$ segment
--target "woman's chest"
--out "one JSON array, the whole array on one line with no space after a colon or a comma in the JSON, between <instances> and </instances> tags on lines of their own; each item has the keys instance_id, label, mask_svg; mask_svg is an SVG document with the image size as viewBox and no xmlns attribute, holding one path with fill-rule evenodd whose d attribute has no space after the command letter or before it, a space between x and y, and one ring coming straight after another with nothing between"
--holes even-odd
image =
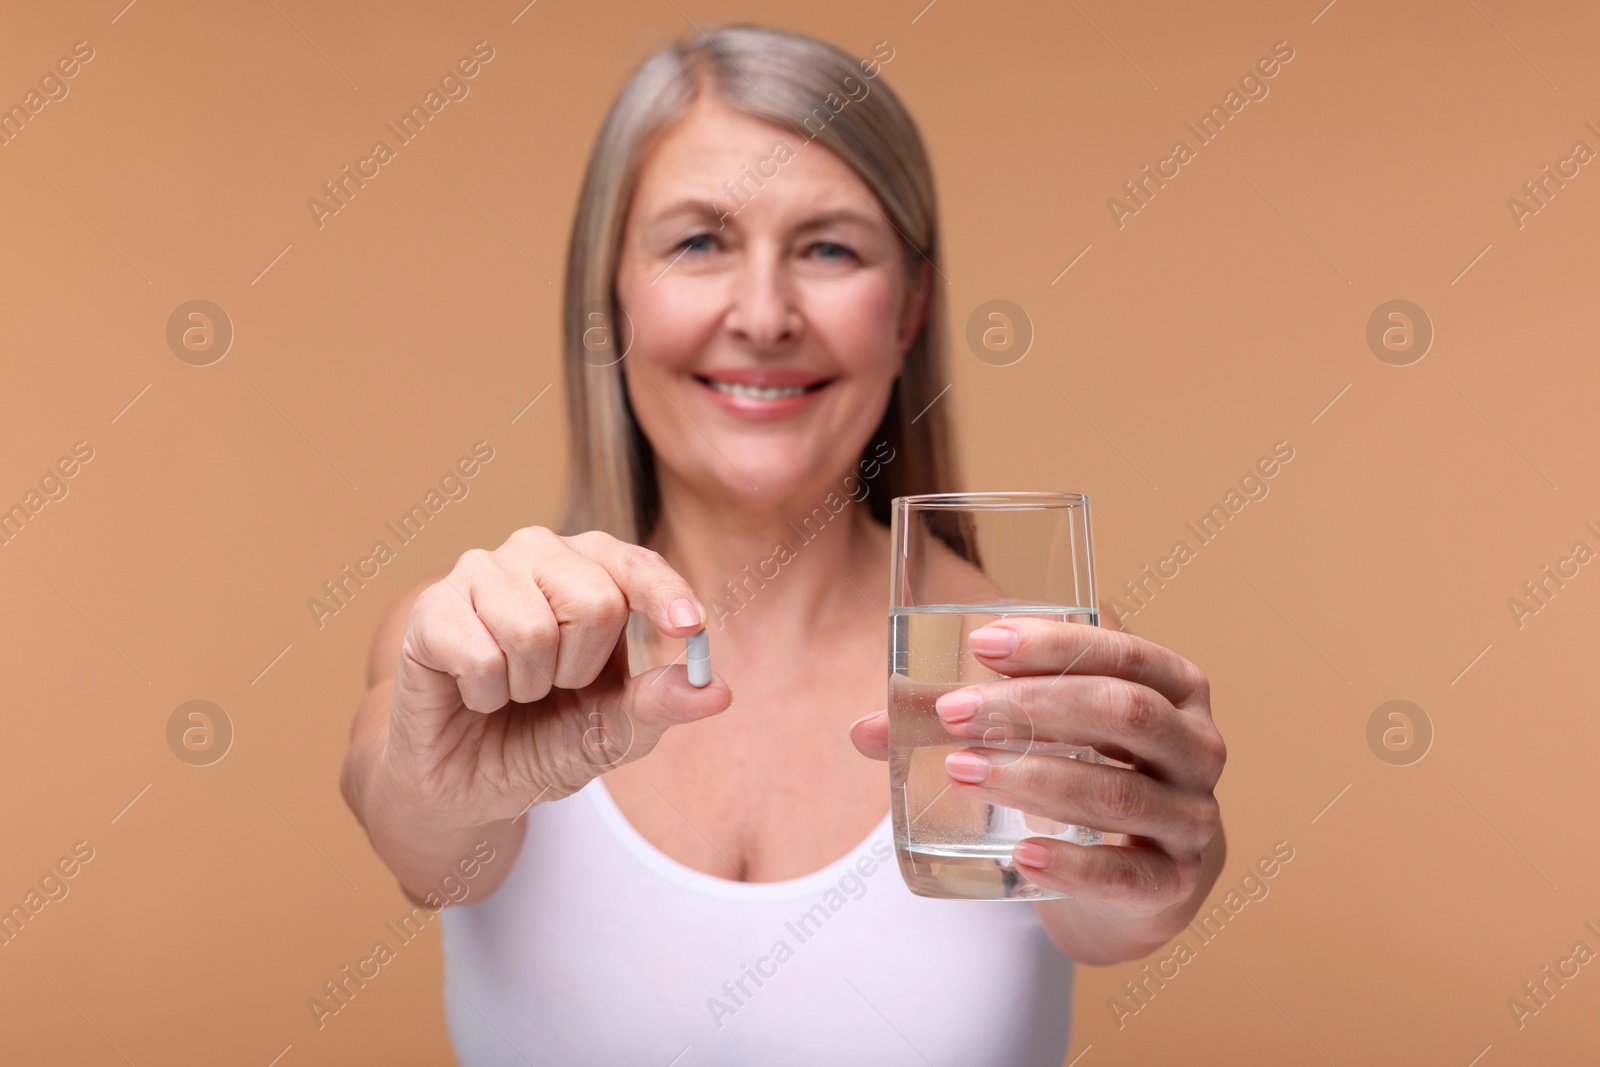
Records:
<instances>
[{"instance_id":1,"label":"woman's chest","mask_svg":"<svg viewBox=\"0 0 1600 1067\"><path fill-rule=\"evenodd\" d=\"M618 824L601 781L582 794L533 808L516 870L499 892L477 906L443 911L451 1031L462 1065L517 1063L513 1049L539 1049L547 1062L596 1064L771 1065L981 1063L1009 1067L1055 1067L1063 1061L1068 1039L1072 963L1053 948L1030 907L980 906L913 896L900 878L888 840L879 834L842 864L785 887L721 883L674 869ZM952 1010L951 989L960 989L958 1010Z\"/></svg>"},{"instance_id":2,"label":"woman's chest","mask_svg":"<svg viewBox=\"0 0 1600 1067\"><path fill-rule=\"evenodd\" d=\"M674 860L693 869L735 881L764 882L792 879L822 868L860 844L889 810L887 764L861 756L849 739L849 726L858 718L885 705L887 664L881 650L856 649L854 655L836 656L827 664L798 662L749 670L713 657L714 667L734 692L734 705L713 718L668 730L652 753L606 773L605 782L620 811L648 842Z\"/></svg>"}]
</instances>

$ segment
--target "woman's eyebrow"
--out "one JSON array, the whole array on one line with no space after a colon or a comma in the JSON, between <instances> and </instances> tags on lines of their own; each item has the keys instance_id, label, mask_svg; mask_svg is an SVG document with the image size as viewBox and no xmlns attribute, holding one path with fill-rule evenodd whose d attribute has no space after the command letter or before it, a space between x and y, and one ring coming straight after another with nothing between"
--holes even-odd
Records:
<instances>
[{"instance_id":1,"label":"woman's eyebrow","mask_svg":"<svg viewBox=\"0 0 1600 1067\"><path fill-rule=\"evenodd\" d=\"M654 221L665 222L679 216L688 216L720 222L725 215L731 218L739 212L709 199L687 198L673 203L655 214ZM822 228L840 222L850 222L871 228L876 226L875 220L864 213L848 207L842 207L825 211L808 217L795 228L798 233ZM760 195L758 190L750 199L755 200Z\"/></svg>"},{"instance_id":2,"label":"woman's eyebrow","mask_svg":"<svg viewBox=\"0 0 1600 1067\"><path fill-rule=\"evenodd\" d=\"M655 221L665 221L677 216L684 215L707 218L713 221L719 220L727 211L712 200L698 199L684 199L670 205L655 214Z\"/></svg>"},{"instance_id":3,"label":"woman's eyebrow","mask_svg":"<svg viewBox=\"0 0 1600 1067\"><path fill-rule=\"evenodd\" d=\"M852 222L870 228L875 228L876 224L875 220L868 216L851 208L839 208L810 217L796 228L798 233L823 228L838 222Z\"/></svg>"}]
</instances>

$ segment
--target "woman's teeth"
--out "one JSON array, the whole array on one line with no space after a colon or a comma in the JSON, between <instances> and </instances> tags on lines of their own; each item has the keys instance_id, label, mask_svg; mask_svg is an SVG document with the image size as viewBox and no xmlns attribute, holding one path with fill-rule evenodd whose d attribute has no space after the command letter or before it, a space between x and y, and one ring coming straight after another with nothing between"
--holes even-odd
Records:
<instances>
[{"instance_id":1,"label":"woman's teeth","mask_svg":"<svg viewBox=\"0 0 1600 1067\"><path fill-rule=\"evenodd\" d=\"M729 395L766 400L773 400L803 394L806 390L805 386L770 387L759 387L713 380L709 384L718 391Z\"/></svg>"}]
</instances>

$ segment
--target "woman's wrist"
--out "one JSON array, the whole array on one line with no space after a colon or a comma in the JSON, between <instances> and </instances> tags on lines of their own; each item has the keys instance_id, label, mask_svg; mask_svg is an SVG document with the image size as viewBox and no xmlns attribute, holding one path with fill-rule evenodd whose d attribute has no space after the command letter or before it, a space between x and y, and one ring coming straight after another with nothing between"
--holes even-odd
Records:
<instances>
[{"instance_id":1,"label":"woman's wrist","mask_svg":"<svg viewBox=\"0 0 1600 1067\"><path fill-rule=\"evenodd\" d=\"M397 774L385 758L386 750L378 750L360 789L361 818L373 847L410 897L438 907L440 885L485 844L501 847L509 840L515 818L472 820L443 815Z\"/></svg>"}]
</instances>

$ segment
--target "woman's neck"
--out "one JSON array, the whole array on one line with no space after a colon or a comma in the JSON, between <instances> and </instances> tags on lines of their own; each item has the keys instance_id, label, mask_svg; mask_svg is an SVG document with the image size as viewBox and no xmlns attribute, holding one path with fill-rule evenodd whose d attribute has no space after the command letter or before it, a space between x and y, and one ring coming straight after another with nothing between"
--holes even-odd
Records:
<instances>
[{"instance_id":1,"label":"woman's neck","mask_svg":"<svg viewBox=\"0 0 1600 1067\"><path fill-rule=\"evenodd\" d=\"M757 512L731 501L719 504L673 492L664 492L660 519L647 545L657 551L687 580L708 610L711 632L737 647L749 641L753 646L775 640L806 640L815 634L837 632L845 614L882 613L882 592L887 580L888 531L872 517L866 505L837 490L820 494L813 506Z\"/></svg>"}]
</instances>

